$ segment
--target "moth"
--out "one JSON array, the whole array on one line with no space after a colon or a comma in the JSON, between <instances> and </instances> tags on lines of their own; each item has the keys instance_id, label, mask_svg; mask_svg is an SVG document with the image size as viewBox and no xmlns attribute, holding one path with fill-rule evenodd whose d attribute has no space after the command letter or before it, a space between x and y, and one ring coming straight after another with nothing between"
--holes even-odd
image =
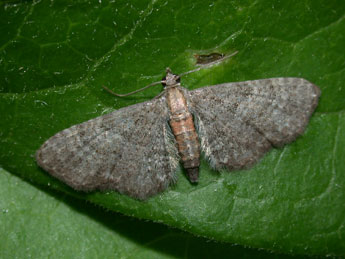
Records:
<instances>
[{"instance_id":1,"label":"moth","mask_svg":"<svg viewBox=\"0 0 345 259\"><path fill-rule=\"evenodd\" d=\"M155 99L119 109L109 114L92 119L59 132L46 141L36 153L36 159L39 166L74 189L83 191L104 190L114 190L140 200L145 200L152 196L161 192L176 181L176 171L180 160L191 183L198 181L201 151L209 162L211 167L218 171L224 169L229 171L250 168L272 147L280 147L293 141L304 132L310 118L318 103L320 92L318 87L303 78L274 78L221 84L205 87L190 91L180 85L181 75L175 75L168 68L165 77L162 81L165 90Z\"/></svg>"}]
</instances>

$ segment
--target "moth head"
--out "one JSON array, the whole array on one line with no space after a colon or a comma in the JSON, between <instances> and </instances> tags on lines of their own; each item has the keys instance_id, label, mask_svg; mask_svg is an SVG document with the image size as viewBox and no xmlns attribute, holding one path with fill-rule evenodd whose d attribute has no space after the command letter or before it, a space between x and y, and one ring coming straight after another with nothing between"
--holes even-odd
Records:
<instances>
[{"instance_id":1,"label":"moth head","mask_svg":"<svg viewBox=\"0 0 345 259\"><path fill-rule=\"evenodd\" d=\"M178 86L180 83L180 76L173 74L170 68L167 68L166 71L166 75L161 81L163 86L165 87Z\"/></svg>"}]
</instances>

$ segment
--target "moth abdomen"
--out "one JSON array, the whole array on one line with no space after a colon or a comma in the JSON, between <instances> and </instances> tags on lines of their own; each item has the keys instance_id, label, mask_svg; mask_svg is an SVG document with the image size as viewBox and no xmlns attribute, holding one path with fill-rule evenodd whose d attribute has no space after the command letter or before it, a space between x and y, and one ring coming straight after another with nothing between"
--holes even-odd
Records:
<instances>
[{"instance_id":1,"label":"moth abdomen","mask_svg":"<svg viewBox=\"0 0 345 259\"><path fill-rule=\"evenodd\" d=\"M197 182L200 163L200 145L198 136L195 128L192 114L188 110L187 103L182 91L177 88L170 88L167 95L168 99L169 108L171 113L169 122L174 136L177 143L178 150L184 167L187 171L188 178L192 182Z\"/></svg>"},{"instance_id":2,"label":"moth abdomen","mask_svg":"<svg viewBox=\"0 0 345 259\"><path fill-rule=\"evenodd\" d=\"M200 146L198 136L196 132L192 116L189 112L185 119L176 120L172 119L170 121L170 125L176 140L179 153L184 167L187 170L187 174L191 182L198 182L198 174L200 163Z\"/></svg>"}]
</instances>

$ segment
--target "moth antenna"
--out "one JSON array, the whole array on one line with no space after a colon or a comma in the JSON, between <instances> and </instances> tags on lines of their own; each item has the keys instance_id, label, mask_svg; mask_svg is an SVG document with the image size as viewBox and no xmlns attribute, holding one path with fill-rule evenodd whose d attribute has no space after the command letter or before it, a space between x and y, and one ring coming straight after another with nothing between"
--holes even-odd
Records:
<instances>
[{"instance_id":1,"label":"moth antenna","mask_svg":"<svg viewBox=\"0 0 345 259\"><path fill-rule=\"evenodd\" d=\"M155 82L148 85L142 88L129 93L123 94L119 94L114 92L107 87L106 86L102 86L106 91L115 96L119 97L123 97L135 94L148 88L165 82L165 80L163 80L161 81ZM220 62L237 54L238 52L239 51L235 51L235 52L220 59L216 61L210 63L206 65L183 73L177 76L181 77L188 74L199 71L199 70L207 68L219 63ZM170 68L166 68L166 73L171 73L171 72Z\"/></svg>"},{"instance_id":2,"label":"moth antenna","mask_svg":"<svg viewBox=\"0 0 345 259\"><path fill-rule=\"evenodd\" d=\"M221 62L224 60L234 56L239 52L237 51L235 51L235 52L220 59L205 65L201 66L197 68L183 73L179 75L181 77L188 74L193 73L206 68L212 67L212 66Z\"/></svg>"},{"instance_id":3,"label":"moth antenna","mask_svg":"<svg viewBox=\"0 0 345 259\"><path fill-rule=\"evenodd\" d=\"M106 91L115 96L119 97L123 97L131 95L144 90L148 88L162 83L162 81L157 81L159 82L155 82L148 85L142 88L129 93L123 94L119 94L114 92L105 86L102 86Z\"/></svg>"}]
</instances>

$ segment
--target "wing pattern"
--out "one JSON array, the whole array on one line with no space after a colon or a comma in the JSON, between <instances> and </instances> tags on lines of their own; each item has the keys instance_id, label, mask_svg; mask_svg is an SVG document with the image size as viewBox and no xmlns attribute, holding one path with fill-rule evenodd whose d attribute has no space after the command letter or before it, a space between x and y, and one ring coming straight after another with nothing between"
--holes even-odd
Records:
<instances>
[{"instance_id":1,"label":"wing pattern","mask_svg":"<svg viewBox=\"0 0 345 259\"><path fill-rule=\"evenodd\" d=\"M51 174L76 189L86 191L97 190L115 190L135 198L144 199L164 190L174 179L175 170L178 164L176 147L169 142L167 125L168 115L168 109L164 97L147 102L141 103L120 109L108 114L71 127L60 132L45 142L37 152L36 157L39 165Z\"/></svg>"},{"instance_id":2,"label":"wing pattern","mask_svg":"<svg viewBox=\"0 0 345 259\"><path fill-rule=\"evenodd\" d=\"M248 168L252 165L266 152L273 146L279 147L294 140L303 133L311 115L317 106L320 93L319 88L306 80L301 78L273 78L235 83L228 83L201 88L187 93L189 98L189 104L198 124L200 140L203 151L213 167L219 170L223 168L232 169Z\"/></svg>"}]
</instances>

